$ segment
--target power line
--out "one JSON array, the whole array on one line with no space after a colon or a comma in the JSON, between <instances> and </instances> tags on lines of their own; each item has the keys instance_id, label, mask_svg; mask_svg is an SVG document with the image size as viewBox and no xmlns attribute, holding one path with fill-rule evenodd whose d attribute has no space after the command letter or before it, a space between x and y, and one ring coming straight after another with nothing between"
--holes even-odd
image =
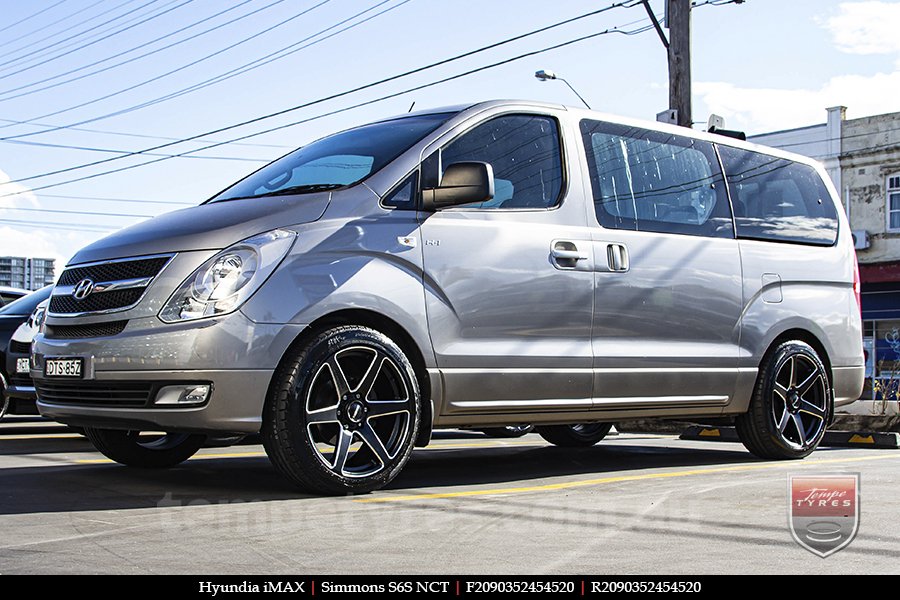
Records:
<instances>
[{"instance_id":1,"label":"power line","mask_svg":"<svg viewBox=\"0 0 900 600\"><path fill-rule=\"evenodd\" d=\"M88 11L94 7L102 3L105 0L96 0L94 3L86 7L79 9L57 20L39 27L21 35L8 39L0 44L0 47L3 47L25 38L30 37L40 32L44 32L55 25L70 19L80 14ZM61 33L62 32L58 32L49 37L52 37Z\"/></svg>"},{"instance_id":2,"label":"power line","mask_svg":"<svg viewBox=\"0 0 900 600\"><path fill-rule=\"evenodd\" d=\"M60 222L49 222L25 220L5 219L0 219L0 224L10 224L19 227L23 225L28 225L45 229L77 231L102 234L118 230L121 227L95 227L90 224L82 224L76 223L68 225Z\"/></svg>"},{"instance_id":3,"label":"power line","mask_svg":"<svg viewBox=\"0 0 900 600\"><path fill-rule=\"evenodd\" d=\"M126 199L120 198L115 198L88 196L58 195L60 194L40 194L41 198L67 199L74 200L87 200L101 202L130 203L143 204L157 204L166 205L189 206L195 206L197 203L185 202L167 201L144 199L136 199L130 198Z\"/></svg>"},{"instance_id":4,"label":"power line","mask_svg":"<svg viewBox=\"0 0 900 600\"><path fill-rule=\"evenodd\" d=\"M306 42L348 22L384 4L391 0L383 0L382 2L343 20L329 27L269 54L226 72L198 83L130 107L88 119L76 124L93 122L125 114L151 106L207 88L261 67L268 65L354 28L395 9L411 1L405 0L336 31L326 36Z\"/></svg>"},{"instance_id":5,"label":"power line","mask_svg":"<svg viewBox=\"0 0 900 600\"><path fill-rule=\"evenodd\" d=\"M35 212L61 214L70 214L86 216L118 217L133 218L151 218L157 215L142 214L120 213L93 212L89 211L75 211L56 209L33 208L25 207L8 207L4 206L0 208L0 214L4 211Z\"/></svg>"},{"instance_id":6,"label":"power line","mask_svg":"<svg viewBox=\"0 0 900 600\"><path fill-rule=\"evenodd\" d=\"M132 3L137 0L126 0L124 3L113 7L81 21L65 30L60 31L5 53L1 56L8 56L26 50L27 54L15 57L5 62L0 63L0 67L17 62L27 62L27 59L45 55L48 50L89 33L106 25L136 12L158 1L159 0L150 0L136 8L99 24L73 34L68 37L40 48L34 48L35 45L56 37L82 25L106 15Z\"/></svg>"},{"instance_id":7,"label":"power line","mask_svg":"<svg viewBox=\"0 0 900 600\"><path fill-rule=\"evenodd\" d=\"M127 154L131 151L114 149L74 145L37 142L25 140L9 140L8 143L53 148L119 154ZM211 160L218 160L265 163L270 162L270 159L258 159L245 157L229 156L191 156L183 158L189 158ZM177 156L171 154L155 153L148 153L145 155L162 156L174 158Z\"/></svg>"},{"instance_id":8,"label":"power line","mask_svg":"<svg viewBox=\"0 0 900 600\"><path fill-rule=\"evenodd\" d=\"M60 58L65 57L101 42L106 42L111 38L147 23L151 21L185 6L189 4L192 0L185 0L181 3L131 24L114 32L57 55L4 75L0 75L0 80L31 70L54 61Z\"/></svg>"},{"instance_id":9,"label":"power line","mask_svg":"<svg viewBox=\"0 0 900 600\"><path fill-rule=\"evenodd\" d=\"M65 2L65 0L60 0L55 3L25 17L17 21L0 28L0 32L2 32L17 26L42 14L56 7Z\"/></svg>"},{"instance_id":10,"label":"power line","mask_svg":"<svg viewBox=\"0 0 900 600\"><path fill-rule=\"evenodd\" d=\"M56 183L32 188L30 191L37 191L74 183L153 164L175 157L192 153L269 133L337 114L400 96L454 80L510 63L519 60L602 36L615 33L626 35L635 35L649 30L653 26L649 26L630 31L625 31L613 28L587 35L541 49L521 54L513 57L417 86L411 88L304 119L246 135L216 144L178 154L172 157L163 157L137 164L122 167ZM14 192L0 196L0 198L20 194L24 192ZM20 179L15 182L24 181Z\"/></svg>"},{"instance_id":11,"label":"power line","mask_svg":"<svg viewBox=\"0 0 900 600\"><path fill-rule=\"evenodd\" d=\"M495 43L395 75L311 101L227 126L164 144L122 155L14 180L14 183L23 182L91 167L166 148L185 142L191 141L260 122L378 86L482 53L568 24L592 16L622 7L629 8L637 4L637 0L617 2L606 7L599 9L509 38ZM0 142L18 138L23 136L12 136L5 138L0 138ZM218 145L236 141L231 140Z\"/></svg>"},{"instance_id":12,"label":"power line","mask_svg":"<svg viewBox=\"0 0 900 600\"><path fill-rule=\"evenodd\" d=\"M191 67L235 48L291 22L330 2L332 0L319 0L318 3L307 9L291 16L275 24L212 53L164 73L103 96L63 109L44 114L27 121L36 120L50 117L88 106L133 90L154 82ZM12 139L34 135L35 133L7 137L1 139ZM86 120L74 124L79 125L92 121ZM36 133L44 133L48 131Z\"/></svg>"},{"instance_id":13,"label":"power line","mask_svg":"<svg viewBox=\"0 0 900 600\"><path fill-rule=\"evenodd\" d=\"M145 139L151 139L173 141L180 140L181 138L136 133L89 128L77 127L59 127L54 125L39 123L27 123L24 121L18 121L0 118L0 122L23 125L26 124L53 129L53 128L107 135L130 137ZM289 149L295 147L281 144L244 143L246 144L235 144L244 146L267 148ZM210 142L213 140L204 140L198 139L197 142Z\"/></svg>"},{"instance_id":14,"label":"power line","mask_svg":"<svg viewBox=\"0 0 900 600\"><path fill-rule=\"evenodd\" d=\"M129 49L62 73L58 73L46 78L3 91L2 94L9 94L68 76L131 53L183 32L246 5L255 0L243 0L237 4L212 15ZM278 4L286 0L276 0L276 1L226 22L162 47L132 58L77 77L25 92L9 96L0 100L5 101L33 94L86 78L118 67L166 50L185 42L192 41L206 34L258 13Z\"/></svg>"}]
</instances>

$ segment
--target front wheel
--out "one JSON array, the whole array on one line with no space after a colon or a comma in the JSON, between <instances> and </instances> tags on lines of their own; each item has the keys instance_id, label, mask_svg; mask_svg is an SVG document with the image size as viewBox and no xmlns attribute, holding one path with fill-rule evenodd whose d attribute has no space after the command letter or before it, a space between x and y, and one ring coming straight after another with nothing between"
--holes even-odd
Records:
<instances>
[{"instance_id":1,"label":"front wheel","mask_svg":"<svg viewBox=\"0 0 900 600\"><path fill-rule=\"evenodd\" d=\"M413 367L399 346L384 334L362 326L343 326L323 331L304 345L291 351L276 372L266 405L262 431L264 447L276 470L301 489L324 494L366 493L385 486L399 474L411 455L420 421L420 393Z\"/></svg>"},{"instance_id":2,"label":"front wheel","mask_svg":"<svg viewBox=\"0 0 900 600\"><path fill-rule=\"evenodd\" d=\"M806 457L813 452L823 438L832 406L829 379L825 368L817 353L810 345L800 341L789 341L781 344L764 359L748 412L736 418L736 430L741 441L752 454L764 459L797 459Z\"/></svg>"},{"instance_id":3,"label":"front wheel","mask_svg":"<svg viewBox=\"0 0 900 600\"><path fill-rule=\"evenodd\" d=\"M577 424L542 426L537 428L537 433L547 441L555 445L563 447L589 447L596 444L607 436L612 427L612 423L581 423Z\"/></svg>"},{"instance_id":4,"label":"front wheel","mask_svg":"<svg viewBox=\"0 0 900 600\"><path fill-rule=\"evenodd\" d=\"M187 460L198 451L206 440L207 436L181 433L148 434L143 436L141 431L132 431L85 428L84 433L98 451L111 460L128 466L142 468L167 468L175 466Z\"/></svg>"}]
</instances>

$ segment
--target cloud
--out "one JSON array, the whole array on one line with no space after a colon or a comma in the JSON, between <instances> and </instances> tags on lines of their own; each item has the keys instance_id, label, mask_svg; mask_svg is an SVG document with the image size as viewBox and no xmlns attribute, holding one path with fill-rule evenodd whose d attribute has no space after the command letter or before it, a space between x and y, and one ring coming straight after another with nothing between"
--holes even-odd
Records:
<instances>
[{"instance_id":1,"label":"cloud","mask_svg":"<svg viewBox=\"0 0 900 600\"><path fill-rule=\"evenodd\" d=\"M40 204L34 193L26 187L16 183L11 183L10 177L0 169L0 256L20 256L56 259L56 275L60 273L65 264L77 250L102 236L104 234L39 227L41 213L9 210L13 208L40 208ZM12 223L8 220L30 222L20 224Z\"/></svg>"},{"instance_id":2,"label":"cloud","mask_svg":"<svg viewBox=\"0 0 900 600\"><path fill-rule=\"evenodd\" d=\"M725 82L699 82L694 84L694 92L701 104L705 104L708 111L725 117L727 127L746 131L751 134L798 127L826 122L826 107L841 105L847 106L851 117L887 113L897 109L897 92L900 88L900 61L893 71L878 73L870 76L854 75L836 75L814 89L788 89L743 87ZM829 17L816 18L815 22L829 32L836 48L845 53L861 55L886 54L900 54L900 36L896 31L900 18L900 3L873 1L840 3L836 14Z\"/></svg>"},{"instance_id":3,"label":"cloud","mask_svg":"<svg viewBox=\"0 0 900 600\"><path fill-rule=\"evenodd\" d=\"M860 2L839 4L838 13L826 19L817 19L818 23L830 32L838 49L846 53L863 55L900 53L900 36L897 31L897 26L900 21L900 4L877 1Z\"/></svg>"},{"instance_id":4,"label":"cloud","mask_svg":"<svg viewBox=\"0 0 900 600\"><path fill-rule=\"evenodd\" d=\"M896 109L896 93L900 88L900 70L892 73L880 73L870 77L853 75L838 76L831 79L818 89L788 89L740 87L730 83L718 82L699 83L694 85L695 92L711 112L726 117L726 127L745 130L749 133L759 133L826 122L826 107L841 105L849 106L852 117L857 116L886 113Z\"/></svg>"}]
</instances>

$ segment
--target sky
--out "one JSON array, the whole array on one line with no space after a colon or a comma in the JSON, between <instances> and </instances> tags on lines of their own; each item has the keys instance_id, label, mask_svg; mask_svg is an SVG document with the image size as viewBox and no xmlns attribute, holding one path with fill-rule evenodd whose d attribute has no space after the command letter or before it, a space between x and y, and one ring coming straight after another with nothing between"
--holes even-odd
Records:
<instances>
[{"instance_id":1,"label":"sky","mask_svg":"<svg viewBox=\"0 0 900 600\"><path fill-rule=\"evenodd\" d=\"M595 110L651 120L668 105L666 52L650 24L643 6L621 6L356 92L352 90L611 6L614 0L177 0L0 0L0 254L57 258L60 268L82 247L119 228L162 213L201 202L272 159L328 133L410 110L502 98L522 98L578 105L580 100L560 81L536 81L534 71L548 68L567 80ZM754 134L824 122L827 106L846 105L849 119L900 110L900 1L747 0L741 4L698 0L693 12L693 120L702 129L711 112L725 117L726 127ZM215 133L207 133L294 107L301 107L279 116ZM610 33L536 54L532 53L606 30ZM462 73L524 55L505 64L460 77ZM661 16L664 0L650 0L651 7Z\"/></svg>"}]
</instances>

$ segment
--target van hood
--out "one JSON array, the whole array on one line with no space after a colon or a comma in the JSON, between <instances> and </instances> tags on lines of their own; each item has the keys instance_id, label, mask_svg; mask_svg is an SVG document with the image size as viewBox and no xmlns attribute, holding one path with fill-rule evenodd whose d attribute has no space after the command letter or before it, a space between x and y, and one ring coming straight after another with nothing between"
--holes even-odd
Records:
<instances>
[{"instance_id":1,"label":"van hood","mask_svg":"<svg viewBox=\"0 0 900 600\"><path fill-rule=\"evenodd\" d=\"M242 240L273 229L316 221L323 215L330 201L331 192L303 195L264 197L204 204L168 213L123 229L95 242L76 253L68 265L154 254L202 250L220 250Z\"/></svg>"}]
</instances>

